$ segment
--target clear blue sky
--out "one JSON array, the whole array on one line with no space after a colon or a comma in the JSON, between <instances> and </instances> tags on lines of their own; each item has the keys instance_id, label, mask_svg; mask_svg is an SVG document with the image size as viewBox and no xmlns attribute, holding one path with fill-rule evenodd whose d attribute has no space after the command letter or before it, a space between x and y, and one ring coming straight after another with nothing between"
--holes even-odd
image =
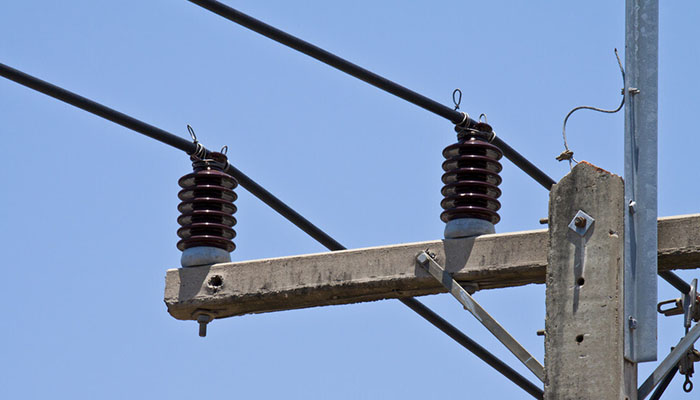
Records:
<instances>
[{"instance_id":1,"label":"clear blue sky","mask_svg":"<svg viewBox=\"0 0 700 400\"><path fill-rule=\"evenodd\" d=\"M196 397L326 399L530 398L530 397L395 300L249 316L214 321L205 340L197 336L196 323L171 319L163 303L164 271L179 266L176 231L178 178L191 169L183 153L9 81L0 78L0 116L4 147L3 194L0 198L3 320L0 332L0 399L189 399ZM57 1L4 1L0 13L0 61L182 136L190 123L204 144L213 149L227 144L232 163L350 248L442 238L439 201L441 149L456 140L449 122L181 0ZM230 1L226 3L448 105L454 88L463 89L462 109L474 115L484 112L499 135L558 181L569 169L554 159L562 150L561 123L570 108L583 104L613 108L619 103L621 82L612 48L624 49L624 2L470 1L410 2ZM696 160L700 142L697 131L700 3L687 0L660 4L659 212L665 216L700 212ZM320 245L240 188L237 249L231 256L237 261L326 251ZM475 297L542 361L544 341L534 333L544 327L544 286L531 286L478 293ZM568 132L575 156L622 175L623 113L612 116L583 111L571 117ZM538 219L547 215L548 193L505 160L500 232L540 229ZM529 377L536 379L446 294L420 299ZM680 318L660 320L659 354L665 354L683 333ZM678 376L669 389L669 398L692 398L682 393ZM659 299L677 296L661 281ZM644 380L653 364L643 365L639 377Z\"/></svg>"}]
</instances>

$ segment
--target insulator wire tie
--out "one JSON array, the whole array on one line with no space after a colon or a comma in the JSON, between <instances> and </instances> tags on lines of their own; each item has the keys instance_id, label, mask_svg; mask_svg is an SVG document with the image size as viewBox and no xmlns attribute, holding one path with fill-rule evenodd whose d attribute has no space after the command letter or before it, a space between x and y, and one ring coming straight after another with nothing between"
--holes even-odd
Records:
<instances>
[{"instance_id":1,"label":"insulator wire tie","mask_svg":"<svg viewBox=\"0 0 700 400\"><path fill-rule=\"evenodd\" d=\"M579 106L572 109L566 116L563 123L562 133L565 150L561 154L556 157L557 162L567 160L571 170L573 167L572 162L577 163L579 162L573 157L574 153L568 146L566 134L566 125L569 118L576 111L584 109L611 114L619 112L625 104L624 88L622 92L623 96L620 104L615 110L610 110L589 106ZM614 51L620 70L624 87L625 73L617 50L615 47Z\"/></svg>"},{"instance_id":2,"label":"insulator wire tie","mask_svg":"<svg viewBox=\"0 0 700 400\"><path fill-rule=\"evenodd\" d=\"M190 157L195 158L199 160L203 160L206 156L207 151L204 147L198 140L195 132L193 128L188 124L187 129L192 139L195 146L195 150L193 153L189 153Z\"/></svg>"},{"instance_id":3,"label":"insulator wire tie","mask_svg":"<svg viewBox=\"0 0 700 400\"><path fill-rule=\"evenodd\" d=\"M463 116L463 120L458 123L455 125L461 128L465 128L466 129L465 125L464 125L466 121L468 121L470 118L468 113L464 112L462 112Z\"/></svg>"}]
</instances>

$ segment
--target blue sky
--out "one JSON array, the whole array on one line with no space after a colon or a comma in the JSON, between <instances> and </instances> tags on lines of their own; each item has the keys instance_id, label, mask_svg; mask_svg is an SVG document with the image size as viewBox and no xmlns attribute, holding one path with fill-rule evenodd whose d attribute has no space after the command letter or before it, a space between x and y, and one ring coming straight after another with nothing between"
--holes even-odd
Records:
<instances>
[{"instance_id":1,"label":"blue sky","mask_svg":"<svg viewBox=\"0 0 700 400\"><path fill-rule=\"evenodd\" d=\"M163 304L164 271L179 266L176 231L178 178L191 170L186 154L4 79L0 81L0 117L4 142L3 195L0 200L4 316L0 331L0 397L9 399L186 398L223 395L232 398L435 399L457 394L470 398L529 398L524 393L395 300L224 319L211 324L207 339L197 337L196 323L173 320ZM189 123L207 148L228 145L231 162L349 248L439 239L445 226L439 219L441 150L456 140L449 122L181 0L4 2L0 14L0 61L184 137ZM619 104L621 83L613 47L624 53L624 2L469 1L411 2L230 1L226 3L447 105L454 87L463 89L462 109L475 116L483 112L502 138L558 181L569 169L553 158L562 151L561 123L568 110L582 104L613 108ZM696 155L700 145L697 129L700 3L674 0L660 5L659 214L664 216L699 212ZM240 188L235 261L326 251L320 245ZM477 293L476 298L539 359L543 360L543 340L534 333L544 327L544 286L530 286ZM622 175L623 113L611 115L582 111L571 117L567 132L576 157ZM538 219L547 215L548 192L505 160L500 232L540 229ZM447 294L420 299L527 376L535 379ZM659 354L664 355L683 333L679 317L660 320ZM669 398L684 398L678 376L669 389ZM660 300L678 295L660 281ZM640 381L648 376L652 363L641 366Z\"/></svg>"}]
</instances>

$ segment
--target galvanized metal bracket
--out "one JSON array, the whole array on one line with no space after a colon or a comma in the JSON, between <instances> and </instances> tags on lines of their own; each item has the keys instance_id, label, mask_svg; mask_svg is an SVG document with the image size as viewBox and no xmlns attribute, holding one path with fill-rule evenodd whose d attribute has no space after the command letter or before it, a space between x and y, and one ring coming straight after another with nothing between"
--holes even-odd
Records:
<instances>
[{"instance_id":1,"label":"galvanized metal bracket","mask_svg":"<svg viewBox=\"0 0 700 400\"><path fill-rule=\"evenodd\" d=\"M464 307L467 310L503 344L538 378L544 382L544 367L518 342L472 297L468 291L452 278L452 276L441 266L436 261L431 255L424 251L417 255L416 259L421 267L422 267L444 286Z\"/></svg>"}]
</instances>

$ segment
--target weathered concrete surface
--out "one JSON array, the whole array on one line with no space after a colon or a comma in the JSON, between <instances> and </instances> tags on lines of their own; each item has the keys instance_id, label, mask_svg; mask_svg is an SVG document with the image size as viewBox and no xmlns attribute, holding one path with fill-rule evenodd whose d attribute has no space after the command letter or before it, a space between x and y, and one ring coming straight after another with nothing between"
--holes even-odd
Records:
<instances>
[{"instance_id":1,"label":"weathered concrete surface","mask_svg":"<svg viewBox=\"0 0 700 400\"><path fill-rule=\"evenodd\" d=\"M636 366L624 360L624 305L623 301L624 241L624 188L622 178L587 163L580 163L550 191L549 233L550 245L546 279L545 364L544 400L563 400L574 399L587 400L636 398ZM591 216L595 221L576 233L569 225L580 210ZM626 385L625 376L634 380Z\"/></svg>"},{"instance_id":2,"label":"weathered concrete surface","mask_svg":"<svg viewBox=\"0 0 700 400\"><path fill-rule=\"evenodd\" d=\"M547 262L548 240L547 230L488 235L473 239L443 240L307 255L221 264L212 266L168 270L166 278L165 301L171 314L177 319L193 319L192 314L198 308L216 311L219 318L229 316L337 304L343 304L392 298L440 293L446 290L416 264L414 258L420 251L427 249L437 255L437 259L461 282L470 281L478 283L481 290L544 282ZM659 269L700 268L700 214L659 219ZM213 276L221 276L222 286L206 285Z\"/></svg>"}]
</instances>

